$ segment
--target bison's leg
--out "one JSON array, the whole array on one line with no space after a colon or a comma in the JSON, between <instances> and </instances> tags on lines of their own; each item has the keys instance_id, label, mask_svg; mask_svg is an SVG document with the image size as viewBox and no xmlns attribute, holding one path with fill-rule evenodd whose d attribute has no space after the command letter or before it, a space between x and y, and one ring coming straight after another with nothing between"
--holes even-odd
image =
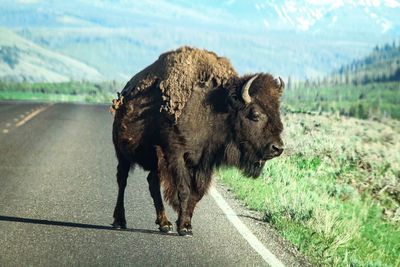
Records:
<instances>
[{"instance_id":1,"label":"bison's leg","mask_svg":"<svg viewBox=\"0 0 400 267\"><path fill-rule=\"evenodd\" d=\"M211 172L209 173L201 173L201 175L197 174L196 179L200 182L194 182L192 186L192 190L189 199L187 209L187 213L190 218L189 227L190 230L191 228L191 218L192 220L194 210L197 204L203 197L208 189L211 179Z\"/></svg>"},{"instance_id":2,"label":"bison's leg","mask_svg":"<svg viewBox=\"0 0 400 267\"><path fill-rule=\"evenodd\" d=\"M190 220L190 215L188 212L188 207L190 195L190 176L189 172L186 167L182 160L181 164L176 165L177 169L176 172L177 186L179 205L177 225L179 235L184 236L191 236L192 234Z\"/></svg>"},{"instance_id":3,"label":"bison's leg","mask_svg":"<svg viewBox=\"0 0 400 267\"><path fill-rule=\"evenodd\" d=\"M179 235L191 235L190 218L187 207L188 207L190 192L190 183L191 179L190 173L186 166L183 154L175 152L178 149L167 149L164 153L158 146L157 153L159 161L158 167L161 174L161 178L166 184L167 197L175 209L178 213L177 228ZM168 181L173 184L172 188ZM166 159L168 159L168 164L166 164Z\"/></svg>"},{"instance_id":4,"label":"bison's leg","mask_svg":"<svg viewBox=\"0 0 400 267\"><path fill-rule=\"evenodd\" d=\"M189 222L187 226L189 232L191 233L192 229L191 222L191 218L192 220L194 210L197 204L201 199L203 196L203 194L200 194L196 192L191 192L188 203L187 208L187 213L189 217Z\"/></svg>"},{"instance_id":5,"label":"bison's leg","mask_svg":"<svg viewBox=\"0 0 400 267\"><path fill-rule=\"evenodd\" d=\"M119 188L118 193L117 201L114 212L114 218L113 227L116 228L126 229L126 223L124 205L124 193L127 182L127 178L129 173L130 166L130 162L121 156L122 157L118 157L117 177L118 187Z\"/></svg>"},{"instance_id":6,"label":"bison's leg","mask_svg":"<svg viewBox=\"0 0 400 267\"><path fill-rule=\"evenodd\" d=\"M179 211L178 218L177 222L178 234L182 236L191 236L192 234L191 219L189 212L188 205L189 207L189 195L190 189L184 185L180 185L182 186L178 186L178 196L180 204L179 207Z\"/></svg>"},{"instance_id":7,"label":"bison's leg","mask_svg":"<svg viewBox=\"0 0 400 267\"><path fill-rule=\"evenodd\" d=\"M194 208L195 208L197 204L202 198L204 194L201 194L192 192L190 195L189 199L188 208L188 212L190 219L191 220L192 220Z\"/></svg>"},{"instance_id":8,"label":"bison's leg","mask_svg":"<svg viewBox=\"0 0 400 267\"><path fill-rule=\"evenodd\" d=\"M171 232L173 229L172 225L168 220L165 211L160 191L160 179L156 172L155 171L151 171L148 176L147 179L149 186L150 193L153 200L156 211L156 215L157 217L155 223L159 225L159 227L160 231L165 232Z\"/></svg>"}]
</instances>

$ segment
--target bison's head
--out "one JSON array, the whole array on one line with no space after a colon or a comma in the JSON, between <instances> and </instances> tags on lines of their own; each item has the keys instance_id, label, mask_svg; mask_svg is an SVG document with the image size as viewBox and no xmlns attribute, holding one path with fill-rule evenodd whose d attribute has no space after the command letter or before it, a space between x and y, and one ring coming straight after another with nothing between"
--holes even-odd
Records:
<instances>
[{"instance_id":1,"label":"bison's head","mask_svg":"<svg viewBox=\"0 0 400 267\"><path fill-rule=\"evenodd\" d=\"M236 89L234 104L236 111L236 115L233 122L234 126L234 142L238 150L238 167L242 169L246 175L253 177L259 176L266 161L283 154L283 143L280 136L283 129L279 111L280 105L280 100L284 87L284 82L280 77L276 79L268 74L259 74L254 76L248 76L241 79Z\"/></svg>"}]
</instances>

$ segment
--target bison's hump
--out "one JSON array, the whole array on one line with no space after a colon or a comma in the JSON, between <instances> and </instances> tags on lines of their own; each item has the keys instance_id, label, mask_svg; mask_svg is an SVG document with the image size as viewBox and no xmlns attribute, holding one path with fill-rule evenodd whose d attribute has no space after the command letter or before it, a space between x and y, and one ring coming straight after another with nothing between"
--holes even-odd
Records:
<instances>
[{"instance_id":1,"label":"bison's hump","mask_svg":"<svg viewBox=\"0 0 400 267\"><path fill-rule=\"evenodd\" d=\"M134 95L138 92L142 91L156 84L162 93L164 102L161 107L161 111L165 111L171 115L177 120L191 95L194 88L201 88L205 90L209 90L218 86L223 85L231 78L238 75L227 58L219 57L214 53L206 50L188 47L180 47L182 48L162 54L155 62L134 76L128 83L121 94L126 95Z\"/></svg>"}]
</instances>

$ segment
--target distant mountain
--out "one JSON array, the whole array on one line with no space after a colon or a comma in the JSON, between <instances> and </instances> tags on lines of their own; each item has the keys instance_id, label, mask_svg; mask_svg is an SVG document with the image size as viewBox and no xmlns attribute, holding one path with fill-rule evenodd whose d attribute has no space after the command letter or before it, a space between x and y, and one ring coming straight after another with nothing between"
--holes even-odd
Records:
<instances>
[{"instance_id":1,"label":"distant mountain","mask_svg":"<svg viewBox=\"0 0 400 267\"><path fill-rule=\"evenodd\" d=\"M3 0L0 12L0 25L8 28L27 39L43 47L69 56L97 68L102 75L110 79L125 80L155 60L160 53L185 45L189 45L207 49L229 58L239 73L264 71L285 77L290 76L297 79L311 78L325 75L355 59L359 59L367 55L377 42L381 44L400 38L400 5L397 0L383 1L319 1L229 0L223 1L201 0L185 1L181 0L139 1L117 0L88 1L84 0L56 1L32 0Z\"/></svg>"},{"instance_id":2,"label":"distant mountain","mask_svg":"<svg viewBox=\"0 0 400 267\"><path fill-rule=\"evenodd\" d=\"M54 82L60 82L72 80L99 80L104 79L96 69L76 60L61 54L48 50L29 41L8 30L0 28L0 79L8 81L26 81L35 82L39 81Z\"/></svg>"},{"instance_id":3,"label":"distant mountain","mask_svg":"<svg viewBox=\"0 0 400 267\"><path fill-rule=\"evenodd\" d=\"M303 86L307 87L318 88L322 86L355 85L364 85L372 83L396 82L400 87L400 43L393 42L375 46L365 57L353 60L346 64L345 64L333 71L329 74L315 78L307 79L303 82L295 81L289 76L288 86L295 88ZM386 90L383 85L379 90Z\"/></svg>"}]
</instances>

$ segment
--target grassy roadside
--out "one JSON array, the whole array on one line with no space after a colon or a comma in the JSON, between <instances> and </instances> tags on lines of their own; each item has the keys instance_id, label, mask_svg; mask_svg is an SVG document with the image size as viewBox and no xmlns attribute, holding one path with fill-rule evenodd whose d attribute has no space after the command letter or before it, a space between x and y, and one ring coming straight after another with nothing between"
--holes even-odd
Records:
<instances>
[{"instance_id":1,"label":"grassy roadside","mask_svg":"<svg viewBox=\"0 0 400 267\"><path fill-rule=\"evenodd\" d=\"M26 100L33 101L56 102L66 102L89 103L105 103L109 104L113 98L111 94L107 95L94 95L96 96L84 94L80 95L63 94L49 93L38 93L24 92L20 92L0 91L0 100Z\"/></svg>"},{"instance_id":2,"label":"grassy roadside","mask_svg":"<svg viewBox=\"0 0 400 267\"><path fill-rule=\"evenodd\" d=\"M0 81L0 100L26 100L41 101L58 102L103 103L109 104L114 97L115 99L115 93L123 88L123 85L114 81L100 82L88 82L84 81L80 82L74 81L75 82L53 83L22 83L4 82Z\"/></svg>"},{"instance_id":3,"label":"grassy roadside","mask_svg":"<svg viewBox=\"0 0 400 267\"><path fill-rule=\"evenodd\" d=\"M220 180L231 188L236 196L247 204L249 208L262 212L265 221L270 222L283 236L294 244L315 263L330 266L400 266L400 210L400 122L393 120L378 122L331 116L313 116L301 114L289 114L283 117L286 126L284 136L287 148L284 155L267 163L261 178L254 180L242 177L241 173L235 169L219 169Z\"/></svg>"}]
</instances>

